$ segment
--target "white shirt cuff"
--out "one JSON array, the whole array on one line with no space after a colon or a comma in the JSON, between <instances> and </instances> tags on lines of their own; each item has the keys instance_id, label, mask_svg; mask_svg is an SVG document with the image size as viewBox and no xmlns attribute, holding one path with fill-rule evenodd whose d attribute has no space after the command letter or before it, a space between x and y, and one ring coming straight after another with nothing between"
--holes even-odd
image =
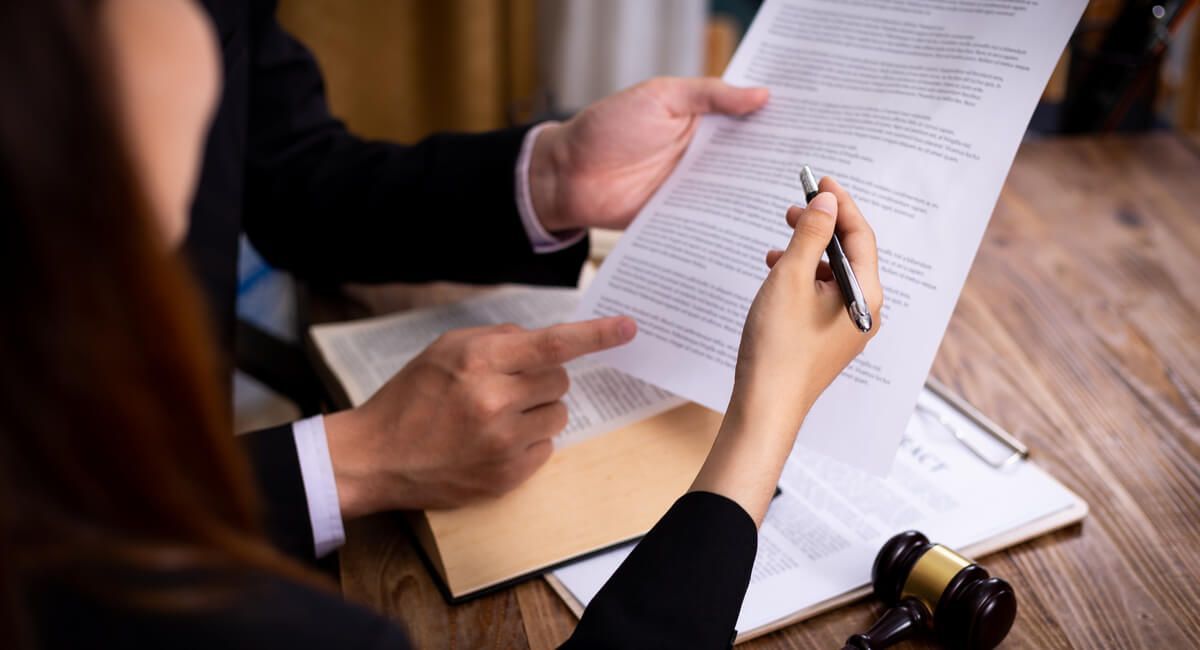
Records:
<instances>
[{"instance_id":1,"label":"white shirt cuff","mask_svg":"<svg viewBox=\"0 0 1200 650\"><path fill-rule=\"evenodd\" d=\"M529 240L535 253L540 254L556 252L578 243L586 234L585 230L571 231L561 238L547 231L538 218L533 205L530 184L530 169L534 146L538 135L547 127L557 122L544 122L530 129L524 139L515 170L516 201L519 214Z\"/></svg>"},{"instance_id":2,"label":"white shirt cuff","mask_svg":"<svg viewBox=\"0 0 1200 650\"><path fill-rule=\"evenodd\" d=\"M316 416L293 423L293 431L303 483L307 499L316 557L322 557L342 546L346 541L336 484L323 416Z\"/></svg>"}]
</instances>

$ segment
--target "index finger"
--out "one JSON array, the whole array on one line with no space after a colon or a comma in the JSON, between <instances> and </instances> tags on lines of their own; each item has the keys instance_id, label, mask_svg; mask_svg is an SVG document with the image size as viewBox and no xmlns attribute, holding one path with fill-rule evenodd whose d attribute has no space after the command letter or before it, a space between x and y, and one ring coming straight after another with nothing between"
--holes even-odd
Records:
<instances>
[{"instance_id":1,"label":"index finger","mask_svg":"<svg viewBox=\"0 0 1200 650\"><path fill-rule=\"evenodd\" d=\"M505 335L494 347L494 367L501 372L513 373L562 364L583 355L618 346L632 340L636 333L636 325L632 318L617 316L551 326L546 328Z\"/></svg>"}]
</instances>

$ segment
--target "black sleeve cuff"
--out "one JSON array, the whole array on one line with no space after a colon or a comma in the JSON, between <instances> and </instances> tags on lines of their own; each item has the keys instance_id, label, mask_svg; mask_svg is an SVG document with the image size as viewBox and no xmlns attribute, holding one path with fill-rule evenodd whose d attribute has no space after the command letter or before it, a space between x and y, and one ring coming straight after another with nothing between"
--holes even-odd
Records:
<instances>
[{"instance_id":1,"label":"black sleeve cuff","mask_svg":"<svg viewBox=\"0 0 1200 650\"><path fill-rule=\"evenodd\" d=\"M265 525L272 543L283 552L310 565L314 565L315 553L311 521L292 427L291 424L238 436L249 458L265 512Z\"/></svg>"},{"instance_id":2,"label":"black sleeve cuff","mask_svg":"<svg viewBox=\"0 0 1200 650\"><path fill-rule=\"evenodd\" d=\"M751 517L735 501L709 492L692 492L682 496L643 539L589 605L565 648L649 647L664 648L729 648L734 634L734 629L749 582L757 548L757 529Z\"/></svg>"}]
</instances>

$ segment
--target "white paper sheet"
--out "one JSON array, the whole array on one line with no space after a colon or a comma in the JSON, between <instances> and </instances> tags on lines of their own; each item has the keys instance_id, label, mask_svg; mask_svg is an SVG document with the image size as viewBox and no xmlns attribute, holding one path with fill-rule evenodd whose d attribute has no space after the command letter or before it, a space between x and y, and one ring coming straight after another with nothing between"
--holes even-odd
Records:
<instances>
[{"instance_id":1,"label":"white paper sheet","mask_svg":"<svg viewBox=\"0 0 1200 650\"><path fill-rule=\"evenodd\" d=\"M317 326L312 329L313 339L354 405L363 403L399 370L443 333L452 329L511 322L531 330L565 321L578 302L579 292L575 289L513 287L501 289L455 304L352 322ZM555 440L555 448L562 448L682 405L684 401L668 392L587 358L580 358L566 365L572 386L563 400L568 407L569 421L566 428Z\"/></svg>"},{"instance_id":2,"label":"white paper sheet","mask_svg":"<svg viewBox=\"0 0 1200 650\"><path fill-rule=\"evenodd\" d=\"M878 235L886 302L881 333L822 396L809 415L798 439L804 445L881 474L890 466L907 419L929 369L1032 111L1087 0L898 0L766 0L724 76L733 84L770 86L769 105L749 118L706 117L677 169L639 215L586 292L576 318L628 313L639 321L640 334L632 344L603 355L608 364L720 412L727 406L741 329L748 308L767 271L763 259L768 248L783 248L791 235L783 220L787 205L804 202L796 172L809 163L817 174L835 176L854 196Z\"/></svg>"},{"instance_id":3,"label":"white paper sheet","mask_svg":"<svg viewBox=\"0 0 1200 650\"><path fill-rule=\"evenodd\" d=\"M936 418L919 413L911 417L890 476L882 479L848 465L817 456L788 465L779 485L783 493L772 502L759 534L758 556L736 629L744 631L759 628L867 584L875 555L889 537L904 530L918 529L935 541L958 549L992 538L1074 505L1075 496L1030 462L1019 462L1002 471L994 470L966 449ZM554 575L583 605L589 602L630 552L631 545L555 570ZM920 404L944 416L954 429L979 446L995 444L987 434L929 390L920 394Z\"/></svg>"}]
</instances>

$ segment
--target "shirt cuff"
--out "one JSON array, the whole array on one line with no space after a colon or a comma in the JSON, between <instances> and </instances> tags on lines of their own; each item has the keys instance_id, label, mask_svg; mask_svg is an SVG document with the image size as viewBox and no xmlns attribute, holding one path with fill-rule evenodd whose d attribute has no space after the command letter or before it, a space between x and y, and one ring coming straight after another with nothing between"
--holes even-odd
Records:
<instances>
[{"instance_id":1,"label":"shirt cuff","mask_svg":"<svg viewBox=\"0 0 1200 650\"><path fill-rule=\"evenodd\" d=\"M293 423L293 431L303 484L307 499L316 557L322 557L342 546L346 541L336 484L323 416L316 416Z\"/></svg>"},{"instance_id":2,"label":"shirt cuff","mask_svg":"<svg viewBox=\"0 0 1200 650\"><path fill-rule=\"evenodd\" d=\"M554 122L544 122L530 129L524 139L517 162L515 173L516 201L519 214L527 235L535 253L539 254L552 253L565 249L581 241L586 234L585 230L571 231L560 237L547 231L537 216L533 204L530 185L530 167L535 142L542 130L558 123Z\"/></svg>"}]
</instances>

